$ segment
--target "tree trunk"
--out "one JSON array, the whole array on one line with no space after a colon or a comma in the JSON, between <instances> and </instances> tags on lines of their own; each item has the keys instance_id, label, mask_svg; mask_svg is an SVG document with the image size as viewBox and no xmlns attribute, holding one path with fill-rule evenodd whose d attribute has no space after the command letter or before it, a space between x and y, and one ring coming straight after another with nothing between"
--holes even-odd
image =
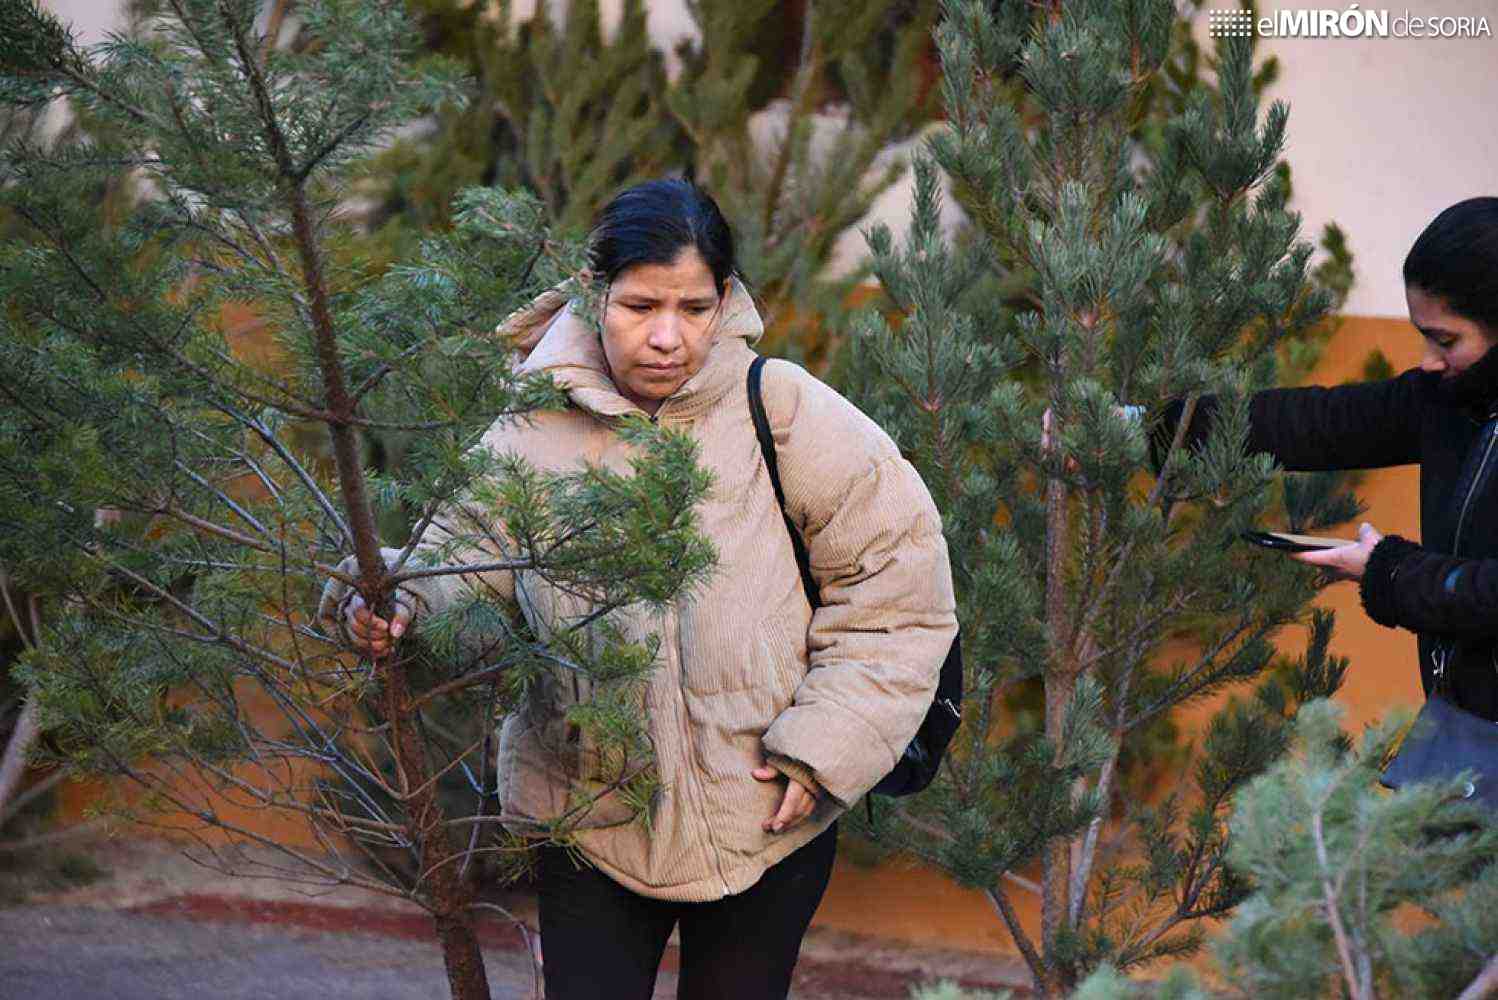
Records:
<instances>
[{"instance_id":1,"label":"tree trunk","mask_svg":"<svg viewBox=\"0 0 1498 1000\"><path fill-rule=\"evenodd\" d=\"M441 943L451 994L454 1000L491 1000L481 949L470 917L465 912L458 916L436 917L434 921L438 937Z\"/></svg>"},{"instance_id":2,"label":"tree trunk","mask_svg":"<svg viewBox=\"0 0 1498 1000\"><path fill-rule=\"evenodd\" d=\"M0 764L0 817L4 817L8 811L6 807L19 787L22 778L26 770L28 752L39 734L39 704L34 694L28 696L9 740Z\"/></svg>"},{"instance_id":3,"label":"tree trunk","mask_svg":"<svg viewBox=\"0 0 1498 1000\"><path fill-rule=\"evenodd\" d=\"M1050 657L1044 676L1045 733L1060 756L1066 709L1073 696L1077 681L1077 665L1066 620L1066 563L1069 552L1070 529L1066 486L1057 477L1048 481L1046 495L1047 543L1047 576L1045 609ZM1074 984L1071 970L1058 967L1054 961L1056 939L1067 925L1071 856L1068 840L1057 837L1047 844L1042 853L1042 930L1043 978L1035 984L1042 995L1053 998L1068 994Z\"/></svg>"},{"instance_id":4,"label":"tree trunk","mask_svg":"<svg viewBox=\"0 0 1498 1000\"><path fill-rule=\"evenodd\" d=\"M463 851L446 825L431 777L403 662L393 651L380 662L379 671L400 791L411 796L405 803L407 830L416 847L416 854L425 870L417 890L433 912L436 931L440 941L453 1000L490 1000L485 967L469 909L472 892L459 876L458 861Z\"/></svg>"},{"instance_id":5,"label":"tree trunk","mask_svg":"<svg viewBox=\"0 0 1498 1000\"><path fill-rule=\"evenodd\" d=\"M398 766L398 786L405 796L406 827L425 872L426 884L416 888L434 914L454 1000L489 1000L490 996L482 956L468 910L471 894L459 877L455 861L462 853L444 822L427 761L426 744L416 724L417 717L403 660L393 651L376 665L390 731L390 745ZM324 382L325 405L335 418L328 422L338 479L358 561L360 590L376 613L388 615L386 572L360 458L356 431L348 422L355 408L344 379L308 209L300 187L290 190L293 230L301 255L314 326L315 346Z\"/></svg>"},{"instance_id":6,"label":"tree trunk","mask_svg":"<svg viewBox=\"0 0 1498 1000\"><path fill-rule=\"evenodd\" d=\"M0 826L9 818L9 806L19 787L26 770L29 750L40 734L40 705L35 694L30 692L26 699L0 762ZM38 596L29 594L26 604L30 620L24 622L10 585L10 579L4 568L0 566L0 593L5 611L9 615L18 637L27 649L34 649L41 633L41 619Z\"/></svg>"}]
</instances>

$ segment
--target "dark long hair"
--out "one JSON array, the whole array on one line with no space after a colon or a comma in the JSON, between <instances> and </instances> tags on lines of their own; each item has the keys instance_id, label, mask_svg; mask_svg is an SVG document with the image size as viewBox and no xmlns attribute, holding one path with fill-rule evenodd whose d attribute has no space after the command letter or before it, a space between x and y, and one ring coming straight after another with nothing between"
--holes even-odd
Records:
<instances>
[{"instance_id":1,"label":"dark long hair","mask_svg":"<svg viewBox=\"0 0 1498 1000\"><path fill-rule=\"evenodd\" d=\"M1442 211L1420 234L1403 262L1404 282L1441 299L1452 311L1481 325L1490 336L1498 337L1498 197L1477 197L1462 201Z\"/></svg>"},{"instance_id":2,"label":"dark long hair","mask_svg":"<svg viewBox=\"0 0 1498 1000\"><path fill-rule=\"evenodd\" d=\"M589 241L590 264L594 279L606 287L625 269L642 264L671 264L688 246L696 249L712 274L720 294L726 282L737 273L733 237L724 216L712 197L689 181L677 179L657 179L633 186L616 195L598 214Z\"/></svg>"}]
</instances>

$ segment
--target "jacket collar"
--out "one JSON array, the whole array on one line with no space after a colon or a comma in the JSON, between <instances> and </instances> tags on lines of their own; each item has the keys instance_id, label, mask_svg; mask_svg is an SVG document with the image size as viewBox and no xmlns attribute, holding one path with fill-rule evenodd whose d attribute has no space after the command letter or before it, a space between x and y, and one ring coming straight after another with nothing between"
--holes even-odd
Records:
<instances>
[{"instance_id":1,"label":"jacket collar","mask_svg":"<svg viewBox=\"0 0 1498 1000\"><path fill-rule=\"evenodd\" d=\"M1479 417L1491 417L1498 414L1498 345L1495 345L1480 359L1459 375L1439 383L1440 392L1445 399L1458 406L1471 411Z\"/></svg>"},{"instance_id":2,"label":"jacket collar","mask_svg":"<svg viewBox=\"0 0 1498 1000\"><path fill-rule=\"evenodd\" d=\"M523 359L517 369L521 374L549 373L576 406L604 418L644 413L620 392L609 374L601 341L581 312L582 305L571 280L548 290L502 323L496 333L509 338ZM746 288L735 278L716 324L713 343L703 367L662 404L657 416L668 409L674 417L695 416L719 401L738 382L747 350L745 341L755 339L763 333L763 322Z\"/></svg>"}]
</instances>

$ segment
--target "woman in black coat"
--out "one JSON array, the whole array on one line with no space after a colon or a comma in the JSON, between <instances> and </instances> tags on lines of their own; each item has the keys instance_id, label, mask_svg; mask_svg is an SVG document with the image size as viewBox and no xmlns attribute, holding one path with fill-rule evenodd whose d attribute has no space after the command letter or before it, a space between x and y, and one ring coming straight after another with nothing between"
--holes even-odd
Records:
<instances>
[{"instance_id":1,"label":"woman in black coat","mask_svg":"<svg viewBox=\"0 0 1498 1000\"><path fill-rule=\"evenodd\" d=\"M1498 348L1498 197L1465 200L1443 211L1416 240L1403 266L1410 319L1424 339L1425 351L1419 367L1390 380L1329 388L1276 389L1258 393L1251 399L1249 452L1268 452L1288 471L1310 471L1420 464L1421 543L1361 526L1357 543L1296 556L1360 583L1362 603L1373 621L1418 633L1422 681L1428 695L1443 676L1443 693L1461 709L1498 722ZM1174 427L1182 407L1178 402L1166 413L1165 427ZM1199 438L1207 421L1194 420L1190 438Z\"/></svg>"}]
</instances>

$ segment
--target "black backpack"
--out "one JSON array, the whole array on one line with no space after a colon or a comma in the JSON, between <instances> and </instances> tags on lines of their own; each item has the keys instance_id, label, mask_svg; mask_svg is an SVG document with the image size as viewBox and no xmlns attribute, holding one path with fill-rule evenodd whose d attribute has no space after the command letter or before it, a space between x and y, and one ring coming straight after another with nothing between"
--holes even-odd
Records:
<instances>
[{"instance_id":1,"label":"black backpack","mask_svg":"<svg viewBox=\"0 0 1498 1000\"><path fill-rule=\"evenodd\" d=\"M960 723L963 691L963 671L959 633L954 639L942 665L938 684L932 703L916 734L891 772L875 785L871 792L891 796L906 796L922 791L930 784ZM821 606L819 588L812 575L805 543L785 509L785 497L779 475L775 447L761 393L761 374L766 358L758 356L748 369L747 388L751 414L763 457L790 536L807 597L813 609Z\"/></svg>"}]
</instances>

